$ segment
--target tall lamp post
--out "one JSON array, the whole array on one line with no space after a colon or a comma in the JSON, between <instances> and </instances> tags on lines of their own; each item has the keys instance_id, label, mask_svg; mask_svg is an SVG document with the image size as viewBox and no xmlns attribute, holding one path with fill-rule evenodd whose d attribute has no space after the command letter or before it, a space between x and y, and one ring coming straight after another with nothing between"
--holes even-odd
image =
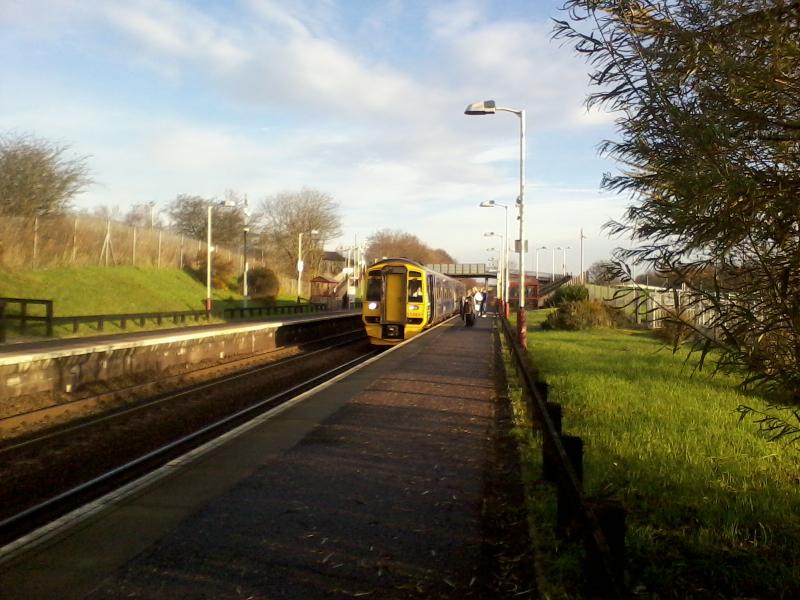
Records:
<instances>
[{"instance_id":1,"label":"tall lamp post","mask_svg":"<svg viewBox=\"0 0 800 600\"><path fill-rule=\"evenodd\" d=\"M206 286L207 290L205 301L205 309L207 313L211 312L212 305L211 290L211 284L212 244L212 216L213 204L209 203L207 207L207 261Z\"/></svg>"},{"instance_id":2,"label":"tall lamp post","mask_svg":"<svg viewBox=\"0 0 800 600\"><path fill-rule=\"evenodd\" d=\"M508 317L509 301L509 263L508 250L509 246L508 227L508 205L496 202L492 200L481 202L480 207L500 207L504 209L505 215L505 231L503 253L501 264L503 270L502 275L503 289L500 295L503 302L503 312L504 316Z\"/></svg>"},{"instance_id":3,"label":"tall lamp post","mask_svg":"<svg viewBox=\"0 0 800 600\"><path fill-rule=\"evenodd\" d=\"M508 300L504 292L505 286L504 260L503 249L507 243L507 239L502 235L492 232L486 232L483 237L499 237L501 240L501 253L499 262L500 264L498 286L498 295L503 306Z\"/></svg>"},{"instance_id":4,"label":"tall lamp post","mask_svg":"<svg viewBox=\"0 0 800 600\"><path fill-rule=\"evenodd\" d=\"M304 265L302 257L302 239L305 232L300 232L298 236L298 256L297 269L298 273L297 286L297 302L300 303L301 297L301 283L302 273L304 269ZM313 229L308 232L311 235L315 235L319 233L316 229Z\"/></svg>"},{"instance_id":5,"label":"tall lamp post","mask_svg":"<svg viewBox=\"0 0 800 600\"><path fill-rule=\"evenodd\" d=\"M209 202L207 206L207 252L206 287L205 310L210 313L212 308L211 284L212 266L212 253L215 249L212 245L212 213L214 206L230 208L237 206L236 202L229 200L218 202Z\"/></svg>"},{"instance_id":6,"label":"tall lamp post","mask_svg":"<svg viewBox=\"0 0 800 600\"><path fill-rule=\"evenodd\" d=\"M513 113L519 118L520 128L520 160L519 183L519 195L517 201L519 216L519 252L520 294L517 324L519 342L523 348L527 348L527 320L525 300L525 279L524 256L525 249L524 226L524 202L525 180L525 136L526 114L524 109L515 109L496 106L495 100L486 100L486 101L469 104L465 110L465 115L483 115L494 114L499 111Z\"/></svg>"},{"instance_id":7,"label":"tall lamp post","mask_svg":"<svg viewBox=\"0 0 800 600\"><path fill-rule=\"evenodd\" d=\"M536 275L537 281L539 278L539 251L548 249L549 248L545 245L536 248L535 253L535 261Z\"/></svg>"},{"instance_id":8,"label":"tall lamp post","mask_svg":"<svg viewBox=\"0 0 800 600\"><path fill-rule=\"evenodd\" d=\"M566 251L572 249L572 247L570 246L566 246L562 248L562 276L566 277Z\"/></svg>"},{"instance_id":9,"label":"tall lamp post","mask_svg":"<svg viewBox=\"0 0 800 600\"><path fill-rule=\"evenodd\" d=\"M551 282L555 282L555 254L557 250L561 250L563 249L559 246L552 248L551 265Z\"/></svg>"}]
</instances>

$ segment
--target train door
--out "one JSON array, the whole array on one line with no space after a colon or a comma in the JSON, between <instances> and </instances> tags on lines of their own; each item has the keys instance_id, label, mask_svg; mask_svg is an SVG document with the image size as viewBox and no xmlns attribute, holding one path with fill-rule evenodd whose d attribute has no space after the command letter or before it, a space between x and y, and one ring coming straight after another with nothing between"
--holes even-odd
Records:
<instances>
[{"instance_id":1,"label":"train door","mask_svg":"<svg viewBox=\"0 0 800 600\"><path fill-rule=\"evenodd\" d=\"M384 338L397 338L402 339L404 335L404 327L406 319L407 272L405 267L392 266L394 267L386 267L382 270L383 280L383 297L381 321Z\"/></svg>"}]
</instances>

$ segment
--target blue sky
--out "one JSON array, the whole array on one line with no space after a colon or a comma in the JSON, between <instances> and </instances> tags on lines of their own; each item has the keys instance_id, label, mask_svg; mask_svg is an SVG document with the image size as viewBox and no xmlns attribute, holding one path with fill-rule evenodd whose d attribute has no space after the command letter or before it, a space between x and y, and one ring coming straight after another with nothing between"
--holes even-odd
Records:
<instances>
[{"instance_id":1,"label":"blue sky","mask_svg":"<svg viewBox=\"0 0 800 600\"><path fill-rule=\"evenodd\" d=\"M578 271L578 230L586 232L584 265L606 257L617 243L601 232L603 222L621 217L627 200L599 191L602 174L618 167L596 155L599 142L614 135L613 115L584 110L588 66L567 46L551 41L551 17L564 18L560 0L421 2L231 0L227 2L136 0L88 2L77 0L0 0L0 132L30 133L71 146L74 154L87 155L95 184L75 201L76 207L117 206L123 214L135 203L154 201L163 208L181 192L219 198L228 188L246 194L253 208L267 195L308 186L330 193L340 205L344 235L326 246L347 245L384 227L414 233L431 246L444 248L462 262L484 262L500 241L482 236L487 231L504 232L504 210L477 207L483 199L512 204L518 193L518 120L511 113L469 118L462 113L468 103L486 99L527 111L526 232L531 247L569 245L567 269ZM541 270L550 270L551 252L541 252ZM515 213L509 210L509 230L516 231Z\"/></svg>"}]
</instances>

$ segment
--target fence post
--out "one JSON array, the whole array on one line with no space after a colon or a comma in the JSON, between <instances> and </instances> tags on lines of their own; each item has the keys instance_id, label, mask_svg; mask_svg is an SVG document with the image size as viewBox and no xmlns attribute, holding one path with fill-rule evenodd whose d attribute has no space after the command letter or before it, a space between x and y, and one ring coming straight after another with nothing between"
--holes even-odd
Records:
<instances>
[{"instance_id":1,"label":"fence post","mask_svg":"<svg viewBox=\"0 0 800 600\"><path fill-rule=\"evenodd\" d=\"M158 244L157 265L157 269L160 269L161 256L162 246L162 231L163 230L159 229Z\"/></svg>"},{"instance_id":2,"label":"fence post","mask_svg":"<svg viewBox=\"0 0 800 600\"><path fill-rule=\"evenodd\" d=\"M38 244L38 216L34 217L33 236L32 262L32 268L35 270L37 266Z\"/></svg>"},{"instance_id":3,"label":"fence post","mask_svg":"<svg viewBox=\"0 0 800 600\"><path fill-rule=\"evenodd\" d=\"M554 441L548 436L544 434L542 442L542 457L543 461L542 468L542 475L545 480L552 481L557 481L559 468ZM556 434L561 435L562 431L562 408L559 403L547 402L546 407L551 420L553 423Z\"/></svg>"},{"instance_id":4,"label":"fence post","mask_svg":"<svg viewBox=\"0 0 800 600\"><path fill-rule=\"evenodd\" d=\"M0 343L5 343L6 339L5 320L5 305L4 301L0 301Z\"/></svg>"},{"instance_id":5,"label":"fence post","mask_svg":"<svg viewBox=\"0 0 800 600\"><path fill-rule=\"evenodd\" d=\"M624 581L625 555L626 513L621 502L613 500L601 500L591 503L592 511L596 517L607 543L616 580L620 582ZM595 593L605 588L606 580L602 557L595 552L593 544L587 544L587 552L584 571L586 575L587 588L589 593Z\"/></svg>"},{"instance_id":6,"label":"fence post","mask_svg":"<svg viewBox=\"0 0 800 600\"><path fill-rule=\"evenodd\" d=\"M76 216L74 220L73 234L72 243L72 254L71 263L74 264L76 260L77 244L77 237L78 217Z\"/></svg>"},{"instance_id":7,"label":"fence post","mask_svg":"<svg viewBox=\"0 0 800 600\"><path fill-rule=\"evenodd\" d=\"M575 516L579 511L578 499L571 494L571 486L564 485L559 481L557 499L557 533L568 536L576 530ZM583 483L583 440L578 436L561 435L562 444L579 482Z\"/></svg>"},{"instance_id":8,"label":"fence post","mask_svg":"<svg viewBox=\"0 0 800 600\"><path fill-rule=\"evenodd\" d=\"M46 313L46 334L49 338L53 336L53 301L51 300L46 303L45 307Z\"/></svg>"},{"instance_id":9,"label":"fence post","mask_svg":"<svg viewBox=\"0 0 800 600\"><path fill-rule=\"evenodd\" d=\"M132 266L136 267L135 266L136 255L137 235L137 228L135 225L133 228L133 236L132 259Z\"/></svg>"},{"instance_id":10,"label":"fence post","mask_svg":"<svg viewBox=\"0 0 800 600\"><path fill-rule=\"evenodd\" d=\"M20 333L24 334L26 330L27 320L27 302L23 299L20 303Z\"/></svg>"}]
</instances>

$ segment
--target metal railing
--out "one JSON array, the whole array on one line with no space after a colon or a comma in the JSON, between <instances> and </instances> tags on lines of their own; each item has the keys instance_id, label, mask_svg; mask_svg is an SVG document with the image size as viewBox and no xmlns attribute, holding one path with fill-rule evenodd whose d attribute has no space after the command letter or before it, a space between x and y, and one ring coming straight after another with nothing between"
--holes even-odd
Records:
<instances>
[{"instance_id":1,"label":"metal railing","mask_svg":"<svg viewBox=\"0 0 800 600\"><path fill-rule=\"evenodd\" d=\"M47 336L53 336L53 300L9 297L0 297L0 342L5 342L6 334L6 325L7 321L15 320L19 322L20 333L25 334L27 330L27 326L29 322L44 322ZM42 305L45 309L45 315L30 315L28 309L30 305ZM19 305L19 313L9 313L7 308L9 304L15 304Z\"/></svg>"},{"instance_id":2,"label":"metal railing","mask_svg":"<svg viewBox=\"0 0 800 600\"><path fill-rule=\"evenodd\" d=\"M306 304L297 304L266 306L252 307L227 307L223 309L223 317L226 318L265 316L308 313L312 312L327 311L329 307L324 303L310 303Z\"/></svg>"},{"instance_id":3,"label":"metal railing","mask_svg":"<svg viewBox=\"0 0 800 600\"><path fill-rule=\"evenodd\" d=\"M612 599L624 599L624 562L625 512L620 503L608 500L593 500L586 497L583 488L583 442L581 438L562 434L562 409L560 404L547 401L547 385L539 381L536 371L530 364L528 355L520 346L508 320L501 316L502 329L521 383L524 398L535 429L540 430L542 437L543 477L557 484L557 534L566 537L583 537L586 554L585 571L587 588L591 596Z\"/></svg>"},{"instance_id":4,"label":"metal railing","mask_svg":"<svg viewBox=\"0 0 800 600\"><path fill-rule=\"evenodd\" d=\"M53 316L53 300L23 298L0 297L0 343L5 342L7 325L10 321L18 321L20 335L29 334L29 324L34 323L45 323L45 336L52 337L54 325L71 325L72 333L78 333L81 324L92 325L99 331L104 331L106 324L115 323L124 331L131 322L143 328L148 320L160 326L166 321L172 321L176 326L191 320L197 321L201 319L210 320L212 313L202 310L145 312L139 313L105 314L70 316ZM250 307L226 307L218 314L224 318L238 318L308 313L324 311L328 308L325 304L313 303ZM41 305L45 307L45 315L31 315L29 309L30 305ZM9 313L8 304L19 304L19 312Z\"/></svg>"}]
</instances>

